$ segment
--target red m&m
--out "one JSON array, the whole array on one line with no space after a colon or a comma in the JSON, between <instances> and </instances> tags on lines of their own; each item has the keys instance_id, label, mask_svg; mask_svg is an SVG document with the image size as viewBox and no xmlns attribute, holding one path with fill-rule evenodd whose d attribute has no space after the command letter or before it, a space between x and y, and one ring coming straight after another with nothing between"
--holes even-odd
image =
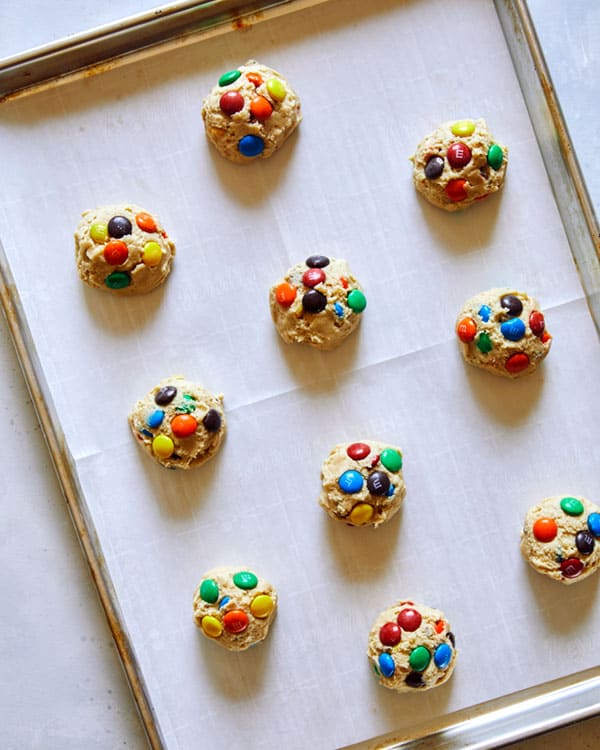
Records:
<instances>
[{"instance_id":1,"label":"red m&m","mask_svg":"<svg viewBox=\"0 0 600 750\"><path fill-rule=\"evenodd\" d=\"M445 189L445 193L450 200L454 202L459 202L466 199L468 195L466 187L468 182L464 179L455 179L448 182Z\"/></svg>"},{"instance_id":2,"label":"red m&m","mask_svg":"<svg viewBox=\"0 0 600 750\"><path fill-rule=\"evenodd\" d=\"M530 361L528 355L523 352L518 352L509 357L506 361L505 368L509 373L514 374L521 372L529 367Z\"/></svg>"},{"instance_id":3,"label":"red m&m","mask_svg":"<svg viewBox=\"0 0 600 750\"><path fill-rule=\"evenodd\" d=\"M418 629L422 621L422 616L416 609L411 608L407 609L404 609L399 612L397 617L397 621L401 628L409 632L412 632Z\"/></svg>"},{"instance_id":4,"label":"red m&m","mask_svg":"<svg viewBox=\"0 0 600 750\"><path fill-rule=\"evenodd\" d=\"M447 155L448 161L453 168L461 168L467 165L471 159L471 150L467 145L461 142L455 142L448 148Z\"/></svg>"},{"instance_id":5,"label":"red m&m","mask_svg":"<svg viewBox=\"0 0 600 750\"><path fill-rule=\"evenodd\" d=\"M325 281L326 275L324 271L320 268L310 268L303 273L302 280L305 286L313 287Z\"/></svg>"},{"instance_id":6,"label":"red m&m","mask_svg":"<svg viewBox=\"0 0 600 750\"><path fill-rule=\"evenodd\" d=\"M238 91L228 91L221 96L219 104L222 111L226 114L230 116L243 109L244 105L244 98Z\"/></svg>"},{"instance_id":7,"label":"red m&m","mask_svg":"<svg viewBox=\"0 0 600 750\"><path fill-rule=\"evenodd\" d=\"M363 443L353 443L346 448L347 455L351 458L355 460L360 460L366 458L370 454L371 450L367 444Z\"/></svg>"},{"instance_id":8,"label":"red m&m","mask_svg":"<svg viewBox=\"0 0 600 750\"><path fill-rule=\"evenodd\" d=\"M530 313L529 319L529 323L531 330L537 337L541 337L544 332L545 326L545 320L543 314L540 312L535 310Z\"/></svg>"},{"instance_id":9,"label":"red m&m","mask_svg":"<svg viewBox=\"0 0 600 750\"><path fill-rule=\"evenodd\" d=\"M401 628L397 623L391 622L386 622L381 628L379 632L379 639L382 644L388 646L396 646L401 640Z\"/></svg>"}]
</instances>

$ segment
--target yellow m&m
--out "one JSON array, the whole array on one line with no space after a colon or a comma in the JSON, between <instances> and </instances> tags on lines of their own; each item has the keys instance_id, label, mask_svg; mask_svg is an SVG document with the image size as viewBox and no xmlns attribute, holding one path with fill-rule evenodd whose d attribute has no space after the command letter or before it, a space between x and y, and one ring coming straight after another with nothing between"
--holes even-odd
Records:
<instances>
[{"instance_id":1,"label":"yellow m&m","mask_svg":"<svg viewBox=\"0 0 600 750\"><path fill-rule=\"evenodd\" d=\"M142 259L144 264L151 267L159 265L162 258L162 250L159 244L154 241L149 241L144 246Z\"/></svg>"},{"instance_id":2,"label":"yellow m&m","mask_svg":"<svg viewBox=\"0 0 600 750\"><path fill-rule=\"evenodd\" d=\"M106 223L93 223L90 228L90 236L94 242L99 243L105 242L108 238L108 229Z\"/></svg>"},{"instance_id":3,"label":"yellow m&m","mask_svg":"<svg viewBox=\"0 0 600 750\"><path fill-rule=\"evenodd\" d=\"M167 435L158 435L153 439L152 446L153 452L158 458L165 459L170 457L174 451L174 443Z\"/></svg>"},{"instance_id":4,"label":"yellow m&m","mask_svg":"<svg viewBox=\"0 0 600 750\"><path fill-rule=\"evenodd\" d=\"M451 127L451 131L454 135L459 136L466 137L472 135L475 129L475 123L471 120L459 120L454 123Z\"/></svg>"},{"instance_id":5,"label":"yellow m&m","mask_svg":"<svg viewBox=\"0 0 600 750\"><path fill-rule=\"evenodd\" d=\"M284 85L279 79L275 78L271 78L267 81L266 86L267 90L271 97L277 101L283 101L286 96L286 90Z\"/></svg>"},{"instance_id":6,"label":"yellow m&m","mask_svg":"<svg viewBox=\"0 0 600 750\"><path fill-rule=\"evenodd\" d=\"M203 631L205 635L212 638L216 638L220 636L223 630L222 623L215 617L207 615L202 618L201 622L201 626Z\"/></svg>"},{"instance_id":7,"label":"yellow m&m","mask_svg":"<svg viewBox=\"0 0 600 750\"><path fill-rule=\"evenodd\" d=\"M372 519L374 514L374 510L373 506L367 503L359 503L354 507L350 513L349 518L352 523L356 525L361 525L369 523Z\"/></svg>"},{"instance_id":8,"label":"yellow m&m","mask_svg":"<svg viewBox=\"0 0 600 750\"><path fill-rule=\"evenodd\" d=\"M265 618L269 616L273 610L274 606L274 603L271 597L265 594L262 594L255 597L252 602L250 608L254 617L259 618Z\"/></svg>"}]
</instances>

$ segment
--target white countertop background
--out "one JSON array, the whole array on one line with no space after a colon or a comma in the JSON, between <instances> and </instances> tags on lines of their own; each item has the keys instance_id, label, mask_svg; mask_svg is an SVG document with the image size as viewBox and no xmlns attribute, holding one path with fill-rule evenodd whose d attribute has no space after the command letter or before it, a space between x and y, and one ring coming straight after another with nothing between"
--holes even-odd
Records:
<instances>
[{"instance_id":1,"label":"white countertop background","mask_svg":"<svg viewBox=\"0 0 600 750\"><path fill-rule=\"evenodd\" d=\"M4 505L0 557L3 573L0 592L3 605L0 700L3 716L0 726L0 740L3 750L132 748L141 750L147 745L88 571L84 563L4 322L0 327L0 385L3 394L1 428L4 470L0 476ZM600 135L597 127L600 91L600 4L587 0L530 0L530 6L553 78L596 209L600 211L600 179L593 169L600 146ZM22 4L0 5L0 57L145 9L143 0L126 0L102 4L62 0L52 5L36 0L25 0ZM599 747L600 739L600 717L514 746L526 750L576 748L583 750Z\"/></svg>"}]
</instances>

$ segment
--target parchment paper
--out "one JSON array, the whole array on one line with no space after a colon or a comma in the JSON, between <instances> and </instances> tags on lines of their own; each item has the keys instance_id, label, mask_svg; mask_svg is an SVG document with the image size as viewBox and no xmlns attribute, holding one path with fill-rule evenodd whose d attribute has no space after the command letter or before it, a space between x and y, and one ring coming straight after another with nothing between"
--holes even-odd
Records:
<instances>
[{"instance_id":1,"label":"parchment paper","mask_svg":"<svg viewBox=\"0 0 600 750\"><path fill-rule=\"evenodd\" d=\"M519 534L526 508L550 494L582 494L600 503L599 391L600 349L493 6L476 0L404 2L331 2L1 105L0 234L133 642L169 748L329 748L350 743L597 665L598 579L565 588L531 571L518 554ZM176 268L164 288L142 298L117 298L83 286L75 270L72 234L83 209L122 200L135 202L158 215L177 244ZM225 162L205 140L200 115L201 100L223 72L253 57L283 72L302 97L304 121L289 143L272 159L242 167ZM369 298L360 331L333 353L283 345L270 321L268 287L290 266L314 252L347 258ZM211 463L190 473L166 472L142 454L128 430L126 416L133 403L163 377L180 373L224 394L229 428L224 448ZM459 215L448 215L424 203L412 188L408 158L422 136L447 119L484 116L498 141L510 147L505 193ZM454 339L454 319L465 298L487 288L511 284L539 298L555 343L538 373L510 383L464 365ZM411 598L445 610L456 636L460 656L451 682L429 693L398 695L377 686L365 656L367 633L378 612L400 598ZM377 531L336 525L318 506L320 464L336 442L378 438L404 448L407 497L400 515ZM192 623L191 599L205 569L227 563L253 567L278 588L281 608L268 641L245 653L229 654L204 638Z\"/></svg>"}]
</instances>

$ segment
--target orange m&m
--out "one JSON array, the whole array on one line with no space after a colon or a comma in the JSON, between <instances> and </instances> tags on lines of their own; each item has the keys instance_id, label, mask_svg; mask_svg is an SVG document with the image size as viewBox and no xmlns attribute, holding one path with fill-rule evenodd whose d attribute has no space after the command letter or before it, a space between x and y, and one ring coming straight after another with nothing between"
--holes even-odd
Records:
<instances>
[{"instance_id":1,"label":"orange m&m","mask_svg":"<svg viewBox=\"0 0 600 750\"><path fill-rule=\"evenodd\" d=\"M273 107L265 97L259 96L252 100L250 107L251 114L260 122L267 120L271 115L273 111Z\"/></svg>"},{"instance_id":2,"label":"orange m&m","mask_svg":"<svg viewBox=\"0 0 600 750\"><path fill-rule=\"evenodd\" d=\"M537 519L533 526L533 534L537 541L544 542L550 542L556 537L558 529L557 530L557 525L554 519L546 517L542 517Z\"/></svg>"},{"instance_id":3,"label":"orange m&m","mask_svg":"<svg viewBox=\"0 0 600 750\"><path fill-rule=\"evenodd\" d=\"M152 216L145 212L140 212L135 217L137 225L141 230L148 233L152 233L157 231L157 227L155 221Z\"/></svg>"},{"instance_id":4,"label":"orange m&m","mask_svg":"<svg viewBox=\"0 0 600 750\"><path fill-rule=\"evenodd\" d=\"M477 326L475 322L472 318L462 318L457 325L456 331L459 338L463 343L469 343L473 341L477 332Z\"/></svg>"},{"instance_id":5,"label":"orange m&m","mask_svg":"<svg viewBox=\"0 0 600 750\"><path fill-rule=\"evenodd\" d=\"M277 286L275 293L276 299L279 304L284 307L290 307L296 298L297 291L295 287L287 282L283 282Z\"/></svg>"},{"instance_id":6,"label":"orange m&m","mask_svg":"<svg viewBox=\"0 0 600 750\"><path fill-rule=\"evenodd\" d=\"M120 265L126 261L129 255L127 245L123 242L119 240L111 240L106 245L103 252L105 260L111 265L115 266Z\"/></svg>"},{"instance_id":7,"label":"orange m&m","mask_svg":"<svg viewBox=\"0 0 600 750\"><path fill-rule=\"evenodd\" d=\"M247 614L242 610L231 610L224 615L223 619L223 623L226 631L233 634L238 634L243 632L247 629L249 621Z\"/></svg>"},{"instance_id":8,"label":"orange m&m","mask_svg":"<svg viewBox=\"0 0 600 750\"><path fill-rule=\"evenodd\" d=\"M260 86L263 82L263 80L261 76L257 73L247 73L246 77L256 88Z\"/></svg>"},{"instance_id":9,"label":"orange m&m","mask_svg":"<svg viewBox=\"0 0 600 750\"><path fill-rule=\"evenodd\" d=\"M171 429L174 435L181 438L191 436L197 430L197 422L195 418L188 414L178 414L171 422Z\"/></svg>"}]
</instances>

